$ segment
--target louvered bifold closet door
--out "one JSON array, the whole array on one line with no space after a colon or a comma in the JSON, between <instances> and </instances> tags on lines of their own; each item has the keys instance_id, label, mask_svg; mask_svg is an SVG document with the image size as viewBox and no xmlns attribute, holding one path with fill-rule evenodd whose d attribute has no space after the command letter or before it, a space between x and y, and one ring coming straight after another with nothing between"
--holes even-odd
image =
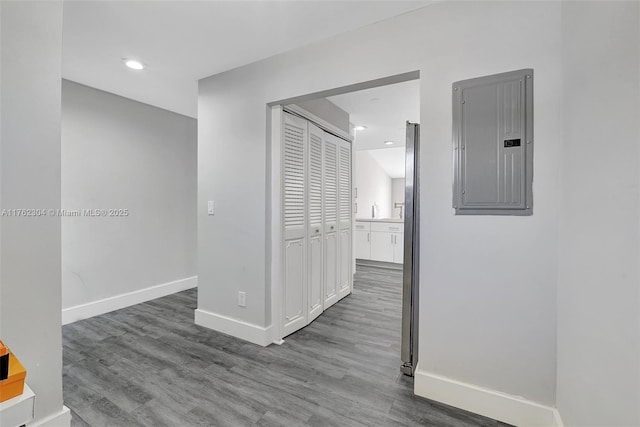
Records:
<instances>
[{"instance_id":1,"label":"louvered bifold closet door","mask_svg":"<svg viewBox=\"0 0 640 427\"><path fill-rule=\"evenodd\" d=\"M338 217L339 231L338 240L339 244L338 257L339 255L338 270L338 299L342 298L351 292L352 284L352 215L351 174L351 144L341 139L338 146L339 152L338 169L339 209L339 219Z\"/></svg>"},{"instance_id":2,"label":"louvered bifold closet door","mask_svg":"<svg viewBox=\"0 0 640 427\"><path fill-rule=\"evenodd\" d=\"M325 260L324 267L324 310L333 304L338 301L338 253L339 249L338 234L338 159L339 153L338 149L340 142L338 138L325 132L323 138L324 184L323 188L324 192L323 196L324 206L324 247Z\"/></svg>"},{"instance_id":3,"label":"louvered bifold closet door","mask_svg":"<svg viewBox=\"0 0 640 427\"><path fill-rule=\"evenodd\" d=\"M282 310L283 317L282 322L284 336L296 331L307 324L307 264L306 260L307 250L306 232L307 226L306 150L308 137L307 121L289 114L284 114L283 127L282 170L283 227L284 235L283 250L284 274Z\"/></svg>"},{"instance_id":4,"label":"louvered bifold closet door","mask_svg":"<svg viewBox=\"0 0 640 427\"><path fill-rule=\"evenodd\" d=\"M308 162L309 171L308 178L308 225L309 229L308 282L308 322L312 321L322 313L324 305L323 290L324 235L323 228L323 159L322 150L323 144L322 140L324 132L313 124L309 122L309 139Z\"/></svg>"}]
</instances>

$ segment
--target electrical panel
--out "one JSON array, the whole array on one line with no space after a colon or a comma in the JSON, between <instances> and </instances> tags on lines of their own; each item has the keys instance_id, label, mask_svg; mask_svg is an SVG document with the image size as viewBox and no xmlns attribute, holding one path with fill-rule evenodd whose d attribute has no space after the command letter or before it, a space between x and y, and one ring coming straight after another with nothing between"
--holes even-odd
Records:
<instances>
[{"instance_id":1,"label":"electrical panel","mask_svg":"<svg viewBox=\"0 0 640 427\"><path fill-rule=\"evenodd\" d=\"M459 81L452 85L453 103L453 142L454 164L453 206L457 215L532 215L533 209L532 189L533 177L533 69L524 69L516 71Z\"/></svg>"}]
</instances>

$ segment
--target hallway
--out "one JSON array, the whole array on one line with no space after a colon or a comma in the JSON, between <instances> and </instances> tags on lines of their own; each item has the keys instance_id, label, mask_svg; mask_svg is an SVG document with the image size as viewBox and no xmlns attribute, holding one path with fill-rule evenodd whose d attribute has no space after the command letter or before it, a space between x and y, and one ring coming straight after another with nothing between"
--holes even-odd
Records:
<instances>
[{"instance_id":1,"label":"hallway","mask_svg":"<svg viewBox=\"0 0 640 427\"><path fill-rule=\"evenodd\" d=\"M193 324L193 311L196 307L196 289L187 291L68 325L63 327L64 367L64 403L73 411L73 426L170 426L409 426L422 425L443 427L498 426L505 424L414 396L412 392L412 380L399 373L401 271L359 266L352 294L326 311L312 324L285 339L285 345L262 348Z\"/></svg>"}]
</instances>

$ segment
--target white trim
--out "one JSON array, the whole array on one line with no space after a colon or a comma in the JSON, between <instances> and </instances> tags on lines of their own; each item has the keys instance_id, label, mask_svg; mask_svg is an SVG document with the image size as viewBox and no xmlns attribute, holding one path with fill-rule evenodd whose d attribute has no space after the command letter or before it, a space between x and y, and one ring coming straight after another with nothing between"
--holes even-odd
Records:
<instances>
[{"instance_id":1,"label":"white trim","mask_svg":"<svg viewBox=\"0 0 640 427\"><path fill-rule=\"evenodd\" d=\"M553 427L564 427L564 424L560 415L559 411L556 409L554 409L553 416Z\"/></svg>"},{"instance_id":2,"label":"white trim","mask_svg":"<svg viewBox=\"0 0 640 427\"><path fill-rule=\"evenodd\" d=\"M271 138L270 142L271 166L271 193L271 199L267 201L267 210L270 214L271 225L269 248L270 260L271 313L272 335L272 341L281 341L284 336L282 329L282 272L283 268L282 259L282 241L283 237L282 226L282 207L281 170L282 131L284 116L282 106L276 105L271 108Z\"/></svg>"},{"instance_id":3,"label":"white trim","mask_svg":"<svg viewBox=\"0 0 640 427\"><path fill-rule=\"evenodd\" d=\"M555 425L554 408L536 403L523 398L466 383L461 382L424 371L419 366L415 373L414 390L415 394L436 401L514 425L531 427L536 426L550 427Z\"/></svg>"},{"instance_id":4,"label":"white trim","mask_svg":"<svg viewBox=\"0 0 640 427\"><path fill-rule=\"evenodd\" d=\"M69 427L71 423L71 414L69 409L64 405L60 411L45 418L28 424L28 427Z\"/></svg>"},{"instance_id":5,"label":"white trim","mask_svg":"<svg viewBox=\"0 0 640 427\"><path fill-rule=\"evenodd\" d=\"M239 338L264 347L270 344L274 341L272 334L272 326L263 327L239 320L200 309L195 309L195 324L235 337Z\"/></svg>"},{"instance_id":6,"label":"white trim","mask_svg":"<svg viewBox=\"0 0 640 427\"><path fill-rule=\"evenodd\" d=\"M157 285L127 293L121 294L100 300L63 309L62 312L62 324L64 325L123 308L182 291L196 287L198 282L198 277L195 276Z\"/></svg>"}]
</instances>

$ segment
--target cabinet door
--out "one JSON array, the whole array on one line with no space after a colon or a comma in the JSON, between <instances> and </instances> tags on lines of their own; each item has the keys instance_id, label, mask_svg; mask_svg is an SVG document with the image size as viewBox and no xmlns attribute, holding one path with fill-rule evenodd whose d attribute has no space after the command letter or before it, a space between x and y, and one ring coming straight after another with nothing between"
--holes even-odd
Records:
<instances>
[{"instance_id":1,"label":"cabinet door","mask_svg":"<svg viewBox=\"0 0 640 427\"><path fill-rule=\"evenodd\" d=\"M309 286L308 295L308 322L312 321L322 313L324 306L323 289L324 263L324 246L322 192L323 182L322 140L324 132L313 124L309 122L308 179L308 234L309 238L308 279Z\"/></svg>"},{"instance_id":2,"label":"cabinet door","mask_svg":"<svg viewBox=\"0 0 640 427\"><path fill-rule=\"evenodd\" d=\"M375 232L371 231L371 260L389 262L393 262L394 258L394 247L393 243L394 239L394 234L385 232Z\"/></svg>"},{"instance_id":3,"label":"cabinet door","mask_svg":"<svg viewBox=\"0 0 640 427\"><path fill-rule=\"evenodd\" d=\"M323 186L324 243L325 266L324 273L324 310L338 301L338 253L339 249L338 234L338 144L335 137L327 133L324 133L323 140L323 159L324 169L323 180L324 184Z\"/></svg>"},{"instance_id":4,"label":"cabinet door","mask_svg":"<svg viewBox=\"0 0 640 427\"><path fill-rule=\"evenodd\" d=\"M398 263L403 263L404 247L404 233L394 233L394 253L393 258L394 258L393 262Z\"/></svg>"},{"instance_id":5,"label":"cabinet door","mask_svg":"<svg viewBox=\"0 0 640 427\"><path fill-rule=\"evenodd\" d=\"M283 122L282 182L284 243L283 241L284 269L282 325L285 336L307 325L307 265L306 258L307 250L306 227L306 167L307 121L285 113Z\"/></svg>"},{"instance_id":6,"label":"cabinet door","mask_svg":"<svg viewBox=\"0 0 640 427\"><path fill-rule=\"evenodd\" d=\"M356 258L361 259L367 260L371 258L370 237L370 232L367 230L356 230L356 239L355 244Z\"/></svg>"},{"instance_id":7,"label":"cabinet door","mask_svg":"<svg viewBox=\"0 0 640 427\"><path fill-rule=\"evenodd\" d=\"M353 238L352 231L352 209L351 184L351 144L344 140L338 140L339 153L338 170L338 208L339 240L338 285L338 298L342 298L351 292L352 284L352 242Z\"/></svg>"}]
</instances>

